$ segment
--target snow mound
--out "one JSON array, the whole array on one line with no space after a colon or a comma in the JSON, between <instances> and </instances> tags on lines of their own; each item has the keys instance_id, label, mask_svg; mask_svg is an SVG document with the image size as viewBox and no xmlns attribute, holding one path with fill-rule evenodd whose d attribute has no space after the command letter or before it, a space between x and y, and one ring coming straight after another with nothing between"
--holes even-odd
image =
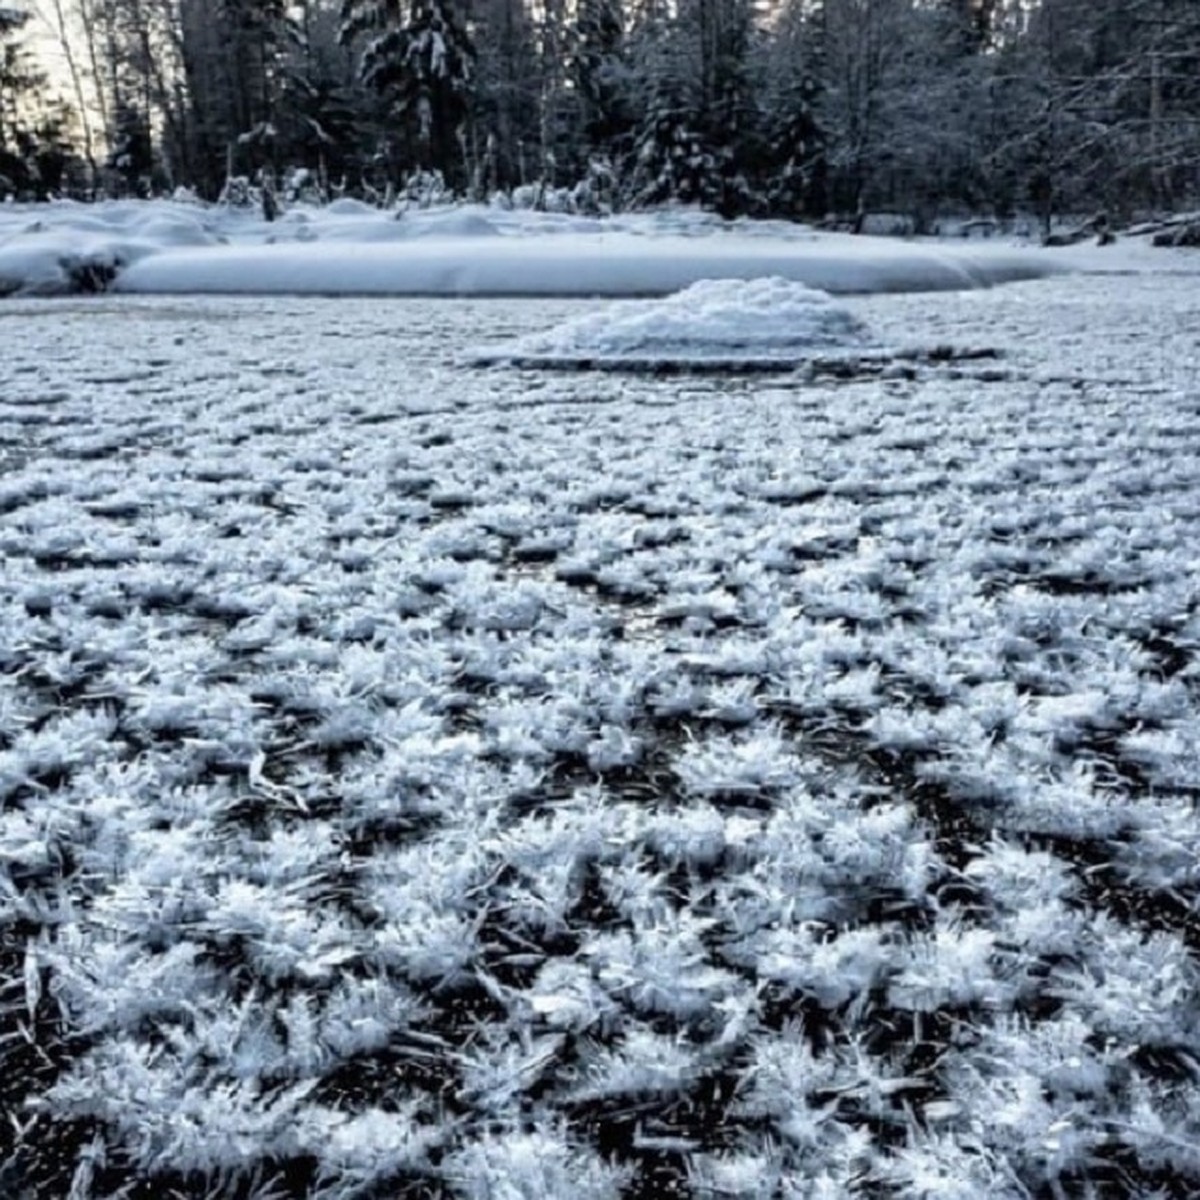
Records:
<instances>
[{"instance_id":1,"label":"snow mound","mask_svg":"<svg viewBox=\"0 0 1200 1200\"><path fill-rule=\"evenodd\" d=\"M827 293L779 276L751 279L704 279L660 300L622 302L573 318L547 330L475 354L474 361L567 366L592 365L790 365L817 351L864 344L866 330L857 317Z\"/></svg>"}]
</instances>

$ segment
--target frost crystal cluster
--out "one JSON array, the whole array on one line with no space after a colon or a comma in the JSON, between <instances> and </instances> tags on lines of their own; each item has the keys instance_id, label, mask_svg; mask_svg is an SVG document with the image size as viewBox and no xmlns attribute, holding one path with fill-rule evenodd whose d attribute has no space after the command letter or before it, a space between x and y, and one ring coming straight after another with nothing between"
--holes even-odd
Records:
<instances>
[{"instance_id":1,"label":"frost crystal cluster","mask_svg":"<svg viewBox=\"0 0 1200 1200\"><path fill-rule=\"evenodd\" d=\"M448 362L447 342L527 334L564 316L559 305L199 300L6 309L0 442L0 1194L44 1197L583 1198L1181 1196L1200 1191L1200 748L1200 408L1183 349L1154 339L1200 322L1192 279L1046 281L944 302L895 295L847 304L893 345L920 336L1004 347L1004 372L929 362L916 377L828 383L472 372Z\"/></svg>"}]
</instances>

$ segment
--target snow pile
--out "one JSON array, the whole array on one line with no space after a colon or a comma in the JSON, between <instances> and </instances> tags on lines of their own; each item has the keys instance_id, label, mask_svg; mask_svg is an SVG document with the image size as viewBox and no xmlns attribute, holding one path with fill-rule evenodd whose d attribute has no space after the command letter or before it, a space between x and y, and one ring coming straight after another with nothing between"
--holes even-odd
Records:
<instances>
[{"instance_id":1,"label":"snow pile","mask_svg":"<svg viewBox=\"0 0 1200 1200\"><path fill-rule=\"evenodd\" d=\"M164 201L0 206L0 293L50 294L111 289L147 293L542 296L650 296L667 294L708 278L745 279L775 276L835 293L965 289L1053 274L1068 268L1051 253L1013 247L922 243L822 232L782 221L724 221L688 208L597 218L473 206L387 213L345 198L323 208L296 207L269 224L252 211Z\"/></svg>"},{"instance_id":2,"label":"snow pile","mask_svg":"<svg viewBox=\"0 0 1200 1200\"><path fill-rule=\"evenodd\" d=\"M751 280L702 280L664 299L623 302L567 320L549 330L476 353L474 362L507 361L522 365L717 365L790 364L815 350L862 344L865 327L846 307L835 302L827 293L776 276Z\"/></svg>"}]
</instances>

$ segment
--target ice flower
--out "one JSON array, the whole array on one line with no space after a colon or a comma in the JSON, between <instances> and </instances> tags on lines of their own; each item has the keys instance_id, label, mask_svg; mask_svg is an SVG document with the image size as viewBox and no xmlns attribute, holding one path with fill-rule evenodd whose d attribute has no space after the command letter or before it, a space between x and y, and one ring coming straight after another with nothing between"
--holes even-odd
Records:
<instances>
[{"instance_id":1,"label":"ice flower","mask_svg":"<svg viewBox=\"0 0 1200 1200\"><path fill-rule=\"evenodd\" d=\"M767 728L736 738L715 734L687 746L675 761L675 772L685 790L695 796L750 800L767 797L783 788L796 779L797 760L794 753L778 730Z\"/></svg>"},{"instance_id":2,"label":"ice flower","mask_svg":"<svg viewBox=\"0 0 1200 1200\"><path fill-rule=\"evenodd\" d=\"M943 1007L960 1007L975 1003L1000 1006L1006 998L1009 987L997 979L994 965L995 935L989 930L943 926L930 935L915 936L897 959L898 970L888 983L888 1000L896 1006L921 1012L930 1012Z\"/></svg>"},{"instance_id":3,"label":"ice flower","mask_svg":"<svg viewBox=\"0 0 1200 1200\"><path fill-rule=\"evenodd\" d=\"M317 1105L303 1113L294 1135L294 1144L299 1152L311 1154L319 1160L318 1195L360 1195L371 1187L392 1179L404 1172L419 1172L429 1168L430 1152L445 1141L445 1131L430 1114L423 1112L420 1101L408 1101L386 1110L374 1106L352 1116Z\"/></svg>"},{"instance_id":4,"label":"ice flower","mask_svg":"<svg viewBox=\"0 0 1200 1200\"><path fill-rule=\"evenodd\" d=\"M467 1143L450 1155L444 1163L441 1171L465 1200L560 1200L568 1196L578 1200L619 1200L630 1171L608 1163L592 1150L573 1145L565 1130L542 1124L530 1130L487 1135Z\"/></svg>"},{"instance_id":5,"label":"ice flower","mask_svg":"<svg viewBox=\"0 0 1200 1200\"><path fill-rule=\"evenodd\" d=\"M696 1050L683 1037L657 1034L644 1027L633 1025L616 1044L605 1046L586 1046L581 1065L575 1069L576 1078L569 1094L574 1101L581 1102L628 1097L683 1094L700 1070L701 1064Z\"/></svg>"}]
</instances>

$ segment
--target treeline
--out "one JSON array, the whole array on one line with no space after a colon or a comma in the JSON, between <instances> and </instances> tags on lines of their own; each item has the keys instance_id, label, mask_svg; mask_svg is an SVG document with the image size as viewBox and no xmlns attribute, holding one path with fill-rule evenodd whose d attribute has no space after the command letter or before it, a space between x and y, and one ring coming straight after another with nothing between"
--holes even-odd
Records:
<instances>
[{"instance_id":1,"label":"treeline","mask_svg":"<svg viewBox=\"0 0 1200 1200\"><path fill-rule=\"evenodd\" d=\"M28 13L0 2L0 193L156 194L184 186L211 200L246 183L384 200L413 187L478 198L520 188L535 201L571 188L580 207L628 207L679 199L722 212L814 217L882 210L907 214L919 229L941 213L1169 209L1195 203L1200 190L1200 3L1186 0L299 0L40 0L39 16L58 46L54 79L32 65Z\"/></svg>"}]
</instances>

